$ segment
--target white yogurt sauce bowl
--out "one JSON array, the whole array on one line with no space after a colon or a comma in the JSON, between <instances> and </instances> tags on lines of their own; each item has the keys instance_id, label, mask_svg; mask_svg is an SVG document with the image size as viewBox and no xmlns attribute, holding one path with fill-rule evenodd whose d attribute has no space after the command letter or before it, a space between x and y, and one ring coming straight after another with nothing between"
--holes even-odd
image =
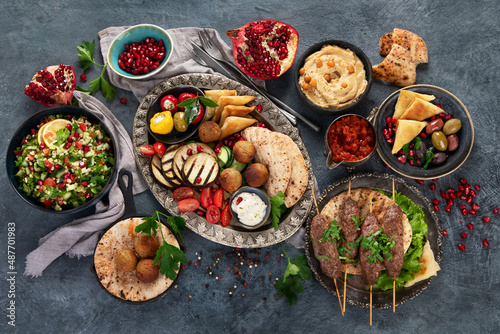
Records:
<instances>
[{"instance_id":1,"label":"white yogurt sauce bowl","mask_svg":"<svg viewBox=\"0 0 500 334\"><path fill-rule=\"evenodd\" d=\"M252 187L242 187L233 193L229 203L232 216L238 224L240 226L246 229L251 230L257 229L266 223L271 213L271 207L270 200L262 190Z\"/></svg>"}]
</instances>

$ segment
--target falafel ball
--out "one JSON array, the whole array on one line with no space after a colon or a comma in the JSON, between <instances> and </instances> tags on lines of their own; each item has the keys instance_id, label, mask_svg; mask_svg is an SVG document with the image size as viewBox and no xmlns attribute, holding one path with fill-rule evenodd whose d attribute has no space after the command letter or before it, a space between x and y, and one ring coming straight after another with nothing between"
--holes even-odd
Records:
<instances>
[{"instance_id":1,"label":"falafel ball","mask_svg":"<svg viewBox=\"0 0 500 334\"><path fill-rule=\"evenodd\" d=\"M136 240L135 245L135 250L139 257L144 258L154 258L156 255L156 253L159 248L159 244L156 238L154 237L149 237L146 235L142 235Z\"/></svg>"},{"instance_id":2,"label":"falafel ball","mask_svg":"<svg viewBox=\"0 0 500 334\"><path fill-rule=\"evenodd\" d=\"M133 250L129 249L124 249L120 251L119 251L115 258L115 262L117 269L121 271L128 272L134 271L137 265L138 261L138 259L136 255Z\"/></svg>"},{"instance_id":3,"label":"falafel ball","mask_svg":"<svg viewBox=\"0 0 500 334\"><path fill-rule=\"evenodd\" d=\"M269 172L267 168L267 167L260 163L255 163L249 166L248 166L245 172L245 179L248 184L253 187L259 187L265 184L269 176Z\"/></svg>"},{"instance_id":4,"label":"falafel ball","mask_svg":"<svg viewBox=\"0 0 500 334\"><path fill-rule=\"evenodd\" d=\"M223 189L227 191L228 192L233 192L240 188L242 183L242 177L241 173L237 170L233 168L227 168L222 171L220 175L220 183Z\"/></svg>"},{"instance_id":5,"label":"falafel ball","mask_svg":"<svg viewBox=\"0 0 500 334\"><path fill-rule=\"evenodd\" d=\"M241 163L245 164L250 162L254 158L255 154L255 147L251 142L247 141L237 141L233 148L233 155L235 160Z\"/></svg>"},{"instance_id":6,"label":"falafel ball","mask_svg":"<svg viewBox=\"0 0 500 334\"><path fill-rule=\"evenodd\" d=\"M209 143L218 140L221 134L221 130L219 126L216 122L211 121L207 121L203 123L202 123L198 131L198 136L199 134L200 140L204 143Z\"/></svg>"},{"instance_id":7,"label":"falafel ball","mask_svg":"<svg viewBox=\"0 0 500 334\"><path fill-rule=\"evenodd\" d=\"M150 283L154 281L159 275L159 269L157 265L154 265L154 260L150 259L143 259L137 264L136 271L136 275L139 280L144 283Z\"/></svg>"}]
</instances>

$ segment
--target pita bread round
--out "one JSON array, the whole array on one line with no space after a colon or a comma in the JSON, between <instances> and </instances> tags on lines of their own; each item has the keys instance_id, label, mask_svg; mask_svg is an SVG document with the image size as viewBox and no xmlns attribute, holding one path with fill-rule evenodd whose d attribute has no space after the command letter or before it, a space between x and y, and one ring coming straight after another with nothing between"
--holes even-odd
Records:
<instances>
[{"instance_id":1,"label":"pita bread round","mask_svg":"<svg viewBox=\"0 0 500 334\"><path fill-rule=\"evenodd\" d=\"M135 232L135 227L143 222L141 218L128 218L117 223L104 234L97 245L94 256L94 262L96 273L101 284L105 288L112 294L121 299L134 302L145 301L156 297L164 292L172 285L173 281L161 274L156 280L150 283L144 283L139 281L136 276L135 271L129 272L124 272L117 269L115 265L115 257L118 252L124 249L134 249L134 245L137 238L143 234ZM161 223L163 234L166 242L180 249L179 243L171 231ZM160 234L159 232L155 237L160 245L164 244Z\"/></svg>"},{"instance_id":2,"label":"pita bread round","mask_svg":"<svg viewBox=\"0 0 500 334\"><path fill-rule=\"evenodd\" d=\"M382 193L370 189L362 188L358 188L356 189L351 189L351 198L356 202L362 217L366 217L370 211L370 204L369 200L371 195L373 198L372 211L378 220L381 221L385 213L385 208L394 203L394 202ZM348 195L347 190L334 197L323 207L321 214L327 216L331 221L335 220L339 222L341 214L341 209ZM412 232L411 225L406 215L403 215L403 237L404 251L406 252L411 243L412 237ZM358 260L356 263L348 262L340 268L344 273L347 266L347 272L351 274L361 275L361 267Z\"/></svg>"}]
</instances>

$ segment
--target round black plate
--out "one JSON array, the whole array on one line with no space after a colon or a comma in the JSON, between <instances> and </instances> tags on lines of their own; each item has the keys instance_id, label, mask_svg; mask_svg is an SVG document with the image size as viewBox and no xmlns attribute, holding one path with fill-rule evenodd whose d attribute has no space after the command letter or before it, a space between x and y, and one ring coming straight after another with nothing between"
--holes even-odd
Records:
<instances>
[{"instance_id":1,"label":"round black plate","mask_svg":"<svg viewBox=\"0 0 500 334\"><path fill-rule=\"evenodd\" d=\"M457 134L459 141L459 145L457 150L453 152L449 152L447 161L443 165L434 166L429 164L428 170L418 166L411 166L408 162L404 164L400 163L397 159L397 155L391 154L392 146L387 143L382 133L385 126L385 118L393 115L400 90L393 93L382 103L375 118L374 123L379 139L379 144L377 150L383 161L391 168L398 173L407 177L417 179L429 179L441 177L451 173L460 167L466 160L472 149L474 138L474 130L472 120L468 111L462 102L455 96L442 88L436 86L423 84L405 87L404 89L414 91L420 93L434 95L436 98L431 103L440 105L444 111L456 118L460 119L462 123L462 128ZM426 141L427 148L431 148L430 137Z\"/></svg>"}]
</instances>

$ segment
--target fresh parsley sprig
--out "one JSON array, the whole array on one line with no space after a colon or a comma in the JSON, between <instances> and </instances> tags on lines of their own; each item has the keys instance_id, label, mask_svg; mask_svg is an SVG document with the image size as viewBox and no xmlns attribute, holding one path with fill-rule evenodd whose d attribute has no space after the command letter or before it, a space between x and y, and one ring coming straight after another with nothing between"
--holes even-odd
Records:
<instances>
[{"instance_id":1,"label":"fresh parsley sprig","mask_svg":"<svg viewBox=\"0 0 500 334\"><path fill-rule=\"evenodd\" d=\"M279 225L282 214L286 211L285 198L283 191L279 191L274 197L270 198L271 207L272 223L273 227L277 230Z\"/></svg>"},{"instance_id":2,"label":"fresh parsley sprig","mask_svg":"<svg viewBox=\"0 0 500 334\"><path fill-rule=\"evenodd\" d=\"M163 242L156 254L154 261L155 265L159 263L159 271L169 279L174 280L179 269L179 263L187 263L187 259L185 254L183 251L176 247L167 243L164 238L163 231L160 227L160 214L167 218L167 222L174 232L180 239L182 241L182 236L180 232L185 229L185 218L174 216L168 216L156 210L155 213L150 217L141 218L144 222L135 227L135 232L139 233L143 233L151 237L156 234L159 228Z\"/></svg>"},{"instance_id":3,"label":"fresh parsley sprig","mask_svg":"<svg viewBox=\"0 0 500 334\"><path fill-rule=\"evenodd\" d=\"M195 98L190 98L185 100L177 105L179 107L185 108L184 113L185 111L185 119L187 124L191 124L196 118L199 112L201 106L200 101L206 106L215 108L219 105L212 100L208 98L202 96L198 96Z\"/></svg>"},{"instance_id":4,"label":"fresh parsley sprig","mask_svg":"<svg viewBox=\"0 0 500 334\"><path fill-rule=\"evenodd\" d=\"M336 220L333 220L330 225L329 229L325 230L323 236L324 237L319 240L319 242L323 242L327 241L336 242L340 240L341 240L341 229L339 225L338 227Z\"/></svg>"},{"instance_id":5,"label":"fresh parsley sprig","mask_svg":"<svg viewBox=\"0 0 500 334\"><path fill-rule=\"evenodd\" d=\"M381 262L385 261L382 256L386 256L389 261L392 260L392 254L390 250L395 244L393 237L389 238L386 234L382 233L383 229L381 227L379 230L372 234L368 237L362 237L361 245L364 249L368 249L372 253L368 257L369 263L374 263L378 260Z\"/></svg>"},{"instance_id":6,"label":"fresh parsley sprig","mask_svg":"<svg viewBox=\"0 0 500 334\"><path fill-rule=\"evenodd\" d=\"M94 58L94 54L95 40L92 41L92 43L84 40L80 46L77 46L78 53L78 57L80 61L80 65L84 71L93 64L102 68L100 76L96 79L89 82L89 91L81 87L77 87L77 90L90 94L93 94L95 91L100 90L105 98L112 100L114 99L114 95L116 91L104 78L103 75L107 67L108 63L103 65L95 62Z\"/></svg>"},{"instance_id":7,"label":"fresh parsley sprig","mask_svg":"<svg viewBox=\"0 0 500 334\"><path fill-rule=\"evenodd\" d=\"M291 259L281 244L279 245L287 257L288 261L288 264L283 278L277 281L275 286L277 291L278 297L284 295L286 296L288 304L292 305L293 302L298 300L297 293L303 293L303 287L301 279L312 280L312 273L310 269L307 264L307 260L305 255L303 254L299 256L294 260Z\"/></svg>"}]
</instances>

